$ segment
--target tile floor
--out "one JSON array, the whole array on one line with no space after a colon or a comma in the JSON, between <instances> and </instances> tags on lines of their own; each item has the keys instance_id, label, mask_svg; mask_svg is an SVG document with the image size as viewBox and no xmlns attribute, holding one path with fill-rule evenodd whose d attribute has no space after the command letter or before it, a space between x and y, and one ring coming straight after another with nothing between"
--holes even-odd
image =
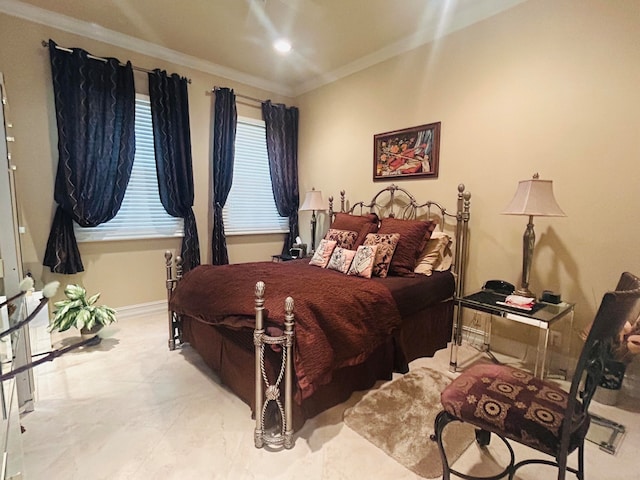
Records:
<instances>
[{"instance_id":1,"label":"tile floor","mask_svg":"<svg viewBox=\"0 0 640 480\"><path fill-rule=\"evenodd\" d=\"M94 349L74 352L36 368L36 410L22 416L25 478L29 480L115 479L301 479L311 480L356 479L421 479L342 424L342 412L357 401L363 394L354 394L350 400L310 420L296 436L296 444L292 450L276 452L255 449L253 445L253 422L248 408L221 385L191 349L170 352L167 347L165 315L151 315L146 317L126 318L107 330L108 337ZM628 431L616 456L601 451L595 444L587 444L586 459L587 479L638 479L635 457L640 441L640 401L625 397L618 407L595 405L592 411L627 425ZM505 454L494 441L490 452L482 453L473 443L456 464L456 469L489 473L493 458L499 461ZM555 478L552 468L534 466L522 469L519 479ZM434 358L416 360L411 366L421 365L447 371L448 353L442 350ZM465 353L469 361L480 353L466 348ZM532 452L521 446L515 450L518 457ZM78 338L65 338L56 340L64 345Z\"/></svg>"}]
</instances>

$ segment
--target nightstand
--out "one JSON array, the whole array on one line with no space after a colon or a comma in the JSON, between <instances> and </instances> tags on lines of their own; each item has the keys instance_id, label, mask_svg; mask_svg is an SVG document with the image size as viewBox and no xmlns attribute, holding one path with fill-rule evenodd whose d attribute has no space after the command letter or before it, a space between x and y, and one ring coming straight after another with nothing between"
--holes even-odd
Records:
<instances>
[{"instance_id":1,"label":"nightstand","mask_svg":"<svg viewBox=\"0 0 640 480\"><path fill-rule=\"evenodd\" d=\"M556 304L537 302L531 310L525 310L499 304L505 301L506 295L487 290L482 290L460 298L455 298L457 313L454 328L454 339L451 343L450 360L449 370L453 372L457 371L457 347L461 344L462 332L462 310L466 308L487 313L492 317L499 316L515 322L533 326L539 329L538 341L534 371L534 376L543 378L547 372L547 357L550 335L550 328L562 319L567 319L570 323L570 332L573 331L574 304L563 302ZM491 329L491 320L483 332L485 348L489 352ZM569 338L564 338L564 356L568 363L570 355L570 343ZM565 377L568 369L566 367L562 372Z\"/></svg>"},{"instance_id":2,"label":"nightstand","mask_svg":"<svg viewBox=\"0 0 640 480\"><path fill-rule=\"evenodd\" d=\"M281 255L272 255L272 262L278 263L281 262L292 260L293 260L296 258L289 255L285 255L279 254Z\"/></svg>"}]
</instances>

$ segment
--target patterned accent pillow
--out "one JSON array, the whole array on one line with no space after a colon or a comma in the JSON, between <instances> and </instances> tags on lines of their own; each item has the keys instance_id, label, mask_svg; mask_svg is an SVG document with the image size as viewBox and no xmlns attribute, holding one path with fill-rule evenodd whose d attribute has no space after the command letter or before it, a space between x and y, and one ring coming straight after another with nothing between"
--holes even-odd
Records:
<instances>
[{"instance_id":1,"label":"patterned accent pillow","mask_svg":"<svg viewBox=\"0 0 640 480\"><path fill-rule=\"evenodd\" d=\"M332 254L327 267L329 269L336 270L342 273L347 273L348 270L357 251L345 249L340 247L335 247Z\"/></svg>"},{"instance_id":2,"label":"patterned accent pillow","mask_svg":"<svg viewBox=\"0 0 640 480\"><path fill-rule=\"evenodd\" d=\"M452 261L452 257L451 248L452 240L450 236L443 232L433 232L430 239L426 243L425 247L418 259L414 272L430 276L433 271L446 271L451 267Z\"/></svg>"},{"instance_id":3,"label":"patterned accent pillow","mask_svg":"<svg viewBox=\"0 0 640 480\"><path fill-rule=\"evenodd\" d=\"M395 233L400 233L400 238L389 268L389 274L400 276L404 276L411 277L415 276L414 271L418 257L422 251L426 242L437 225L434 221L407 220L392 218L383 218L378 233L382 234Z\"/></svg>"},{"instance_id":4,"label":"patterned accent pillow","mask_svg":"<svg viewBox=\"0 0 640 480\"><path fill-rule=\"evenodd\" d=\"M375 213L371 213L359 216L340 212L342 213L336 213L330 228L335 229L354 231L358 232L358 237L354 246L354 248L362 244L367 234L377 232L379 220Z\"/></svg>"},{"instance_id":5,"label":"patterned accent pillow","mask_svg":"<svg viewBox=\"0 0 640 480\"><path fill-rule=\"evenodd\" d=\"M347 274L367 278L371 278L376 254L378 247L377 245L362 245L358 247Z\"/></svg>"},{"instance_id":6,"label":"patterned accent pillow","mask_svg":"<svg viewBox=\"0 0 640 480\"><path fill-rule=\"evenodd\" d=\"M387 276L392 259L400 238L400 234L384 234L375 233L367 235L363 245L377 245L377 249L374 264L372 271L372 275L384 278Z\"/></svg>"},{"instance_id":7,"label":"patterned accent pillow","mask_svg":"<svg viewBox=\"0 0 640 480\"><path fill-rule=\"evenodd\" d=\"M334 240L337 242L337 246L343 248L350 250L354 250L356 241L358 237L358 232L354 231L346 230L342 230L330 228L324 238L328 240Z\"/></svg>"},{"instance_id":8,"label":"patterned accent pillow","mask_svg":"<svg viewBox=\"0 0 640 480\"><path fill-rule=\"evenodd\" d=\"M322 239L319 244L317 249L314 254L309 264L325 268L329 261L333 251L336 246L336 241L330 240Z\"/></svg>"}]
</instances>

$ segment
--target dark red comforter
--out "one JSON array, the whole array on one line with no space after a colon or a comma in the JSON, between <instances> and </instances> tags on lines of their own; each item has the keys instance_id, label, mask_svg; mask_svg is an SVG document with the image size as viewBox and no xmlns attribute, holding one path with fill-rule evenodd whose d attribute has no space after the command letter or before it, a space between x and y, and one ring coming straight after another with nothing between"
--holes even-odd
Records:
<instances>
[{"instance_id":1,"label":"dark red comforter","mask_svg":"<svg viewBox=\"0 0 640 480\"><path fill-rule=\"evenodd\" d=\"M383 283L308 265L308 261L301 260L281 263L265 262L218 266L204 265L189 271L179 283L171 298L170 309L179 314L185 314L208 323L234 328L254 328L254 301L255 283L260 280L266 283L265 304L268 324L279 326L284 325L284 301L289 295L294 299L295 329L296 338L294 363L299 390L303 399L313 394L317 387L330 381L332 371L343 366L358 364L386 340L392 331L400 326L401 318L392 295Z\"/></svg>"}]
</instances>

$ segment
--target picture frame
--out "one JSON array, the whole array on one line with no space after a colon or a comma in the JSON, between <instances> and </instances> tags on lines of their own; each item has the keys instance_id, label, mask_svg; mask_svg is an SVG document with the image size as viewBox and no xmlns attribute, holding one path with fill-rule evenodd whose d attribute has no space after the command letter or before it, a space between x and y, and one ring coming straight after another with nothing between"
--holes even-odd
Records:
<instances>
[{"instance_id":1,"label":"picture frame","mask_svg":"<svg viewBox=\"0 0 640 480\"><path fill-rule=\"evenodd\" d=\"M437 178L439 167L439 150L441 122L437 122L418 126L374 135L373 180L394 180L426 177L431 178Z\"/></svg>"}]
</instances>

